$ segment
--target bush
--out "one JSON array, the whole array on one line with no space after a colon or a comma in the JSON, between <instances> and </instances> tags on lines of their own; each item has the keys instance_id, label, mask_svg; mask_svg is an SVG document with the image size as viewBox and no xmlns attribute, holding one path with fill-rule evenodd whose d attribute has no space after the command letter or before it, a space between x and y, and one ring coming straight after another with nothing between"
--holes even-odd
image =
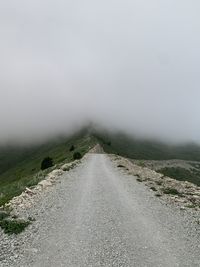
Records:
<instances>
[{"instance_id":1,"label":"bush","mask_svg":"<svg viewBox=\"0 0 200 267\"><path fill-rule=\"evenodd\" d=\"M72 145L69 150L71 152L75 150L75 149L74 145Z\"/></svg>"},{"instance_id":2,"label":"bush","mask_svg":"<svg viewBox=\"0 0 200 267\"><path fill-rule=\"evenodd\" d=\"M149 188L151 189L151 190L156 192L158 190L153 186Z\"/></svg>"},{"instance_id":3,"label":"bush","mask_svg":"<svg viewBox=\"0 0 200 267\"><path fill-rule=\"evenodd\" d=\"M196 184L198 186L200 186L200 171L198 170L188 170L183 168L177 167L167 167L159 170L157 171L167 176L173 178L180 181L187 181Z\"/></svg>"},{"instance_id":4,"label":"bush","mask_svg":"<svg viewBox=\"0 0 200 267\"><path fill-rule=\"evenodd\" d=\"M14 234L18 234L22 232L30 223L30 222L22 220L11 220L8 219L0 221L0 226L4 231L5 233L9 235Z\"/></svg>"},{"instance_id":5,"label":"bush","mask_svg":"<svg viewBox=\"0 0 200 267\"><path fill-rule=\"evenodd\" d=\"M47 158L44 158L41 164L41 170L44 170L48 168L53 166L53 159L49 157L45 157Z\"/></svg>"},{"instance_id":6,"label":"bush","mask_svg":"<svg viewBox=\"0 0 200 267\"><path fill-rule=\"evenodd\" d=\"M9 215L9 214L3 211L0 211L0 221L1 221L8 217Z\"/></svg>"},{"instance_id":7,"label":"bush","mask_svg":"<svg viewBox=\"0 0 200 267\"><path fill-rule=\"evenodd\" d=\"M73 155L73 159L76 160L83 158L82 157L81 153L79 152L75 152Z\"/></svg>"},{"instance_id":8,"label":"bush","mask_svg":"<svg viewBox=\"0 0 200 267\"><path fill-rule=\"evenodd\" d=\"M175 188L165 188L161 191L163 191L163 193L167 194L176 195L180 195L181 197L181 193Z\"/></svg>"},{"instance_id":9,"label":"bush","mask_svg":"<svg viewBox=\"0 0 200 267\"><path fill-rule=\"evenodd\" d=\"M136 164L139 166L144 168L145 167L145 163L142 161L140 161Z\"/></svg>"},{"instance_id":10,"label":"bush","mask_svg":"<svg viewBox=\"0 0 200 267\"><path fill-rule=\"evenodd\" d=\"M127 168L123 165L120 164L116 167L121 168Z\"/></svg>"}]
</instances>

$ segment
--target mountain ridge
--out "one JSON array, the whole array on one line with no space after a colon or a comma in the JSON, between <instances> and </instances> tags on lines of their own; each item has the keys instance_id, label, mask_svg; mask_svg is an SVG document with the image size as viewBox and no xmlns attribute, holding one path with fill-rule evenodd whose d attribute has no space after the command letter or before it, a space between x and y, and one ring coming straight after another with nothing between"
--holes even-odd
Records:
<instances>
[{"instance_id":1,"label":"mountain ridge","mask_svg":"<svg viewBox=\"0 0 200 267\"><path fill-rule=\"evenodd\" d=\"M144 140L132 137L122 132L112 132L102 129L88 126L68 137L63 136L58 138L53 139L38 145L20 146L11 146L0 148L0 204L4 203L16 195L23 191L26 186L31 186L38 182L38 173L41 173L41 161L46 157L50 157L53 159L54 165L64 162L69 162L73 160L73 152L79 152L82 156L97 144L101 145L106 153L111 154L117 154L126 158L142 160L158 160L179 159L196 161L200 161L200 146L192 144L181 145L169 145L151 140ZM70 151L71 146L73 146L75 150Z\"/></svg>"}]
</instances>

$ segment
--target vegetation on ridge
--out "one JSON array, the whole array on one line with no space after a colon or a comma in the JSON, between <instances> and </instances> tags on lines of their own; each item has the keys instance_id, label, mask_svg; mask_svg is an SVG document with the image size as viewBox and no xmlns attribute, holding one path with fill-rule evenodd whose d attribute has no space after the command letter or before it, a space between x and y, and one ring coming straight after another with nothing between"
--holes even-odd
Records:
<instances>
[{"instance_id":1,"label":"vegetation on ridge","mask_svg":"<svg viewBox=\"0 0 200 267\"><path fill-rule=\"evenodd\" d=\"M173 178L180 181L187 181L195 184L199 186L200 186L200 168L199 170L195 169L192 169L188 170L184 168L176 167L168 167L164 168L157 171L167 176Z\"/></svg>"},{"instance_id":2,"label":"vegetation on ridge","mask_svg":"<svg viewBox=\"0 0 200 267\"><path fill-rule=\"evenodd\" d=\"M94 136L98 139L100 143L104 148L105 152L110 153L119 154L119 155L133 159L150 160L159 160L178 159L196 161L200 161L200 146L195 144L171 145L156 141L151 140L137 139L121 133L115 134L106 132L108 133L94 133Z\"/></svg>"},{"instance_id":3,"label":"vegetation on ridge","mask_svg":"<svg viewBox=\"0 0 200 267\"><path fill-rule=\"evenodd\" d=\"M78 157L82 157L86 152L96 144L99 143L107 153L119 154L128 158L146 160L144 159L155 160L178 159L200 161L200 146L192 144L178 146L174 146L152 141L136 139L121 133L116 134L104 131L98 131L88 128L68 138L63 137L58 139L52 140L41 145L37 145L26 147L17 147L12 146L0 148L0 206L4 204L13 197L20 194L27 186L30 187L36 184L45 177L46 174L62 162L69 162ZM195 173L196 177L192 177L192 181L187 173L181 173L181 170L162 170L162 172L174 178L181 180L187 180L195 183L199 185L199 173ZM41 163L46 157L50 157L55 165L55 166L41 172Z\"/></svg>"},{"instance_id":4,"label":"vegetation on ridge","mask_svg":"<svg viewBox=\"0 0 200 267\"><path fill-rule=\"evenodd\" d=\"M30 187L36 184L46 176L49 171L50 171L62 162L66 163L74 160L73 156L75 152L78 152L83 156L96 143L96 139L90 136L84 132L81 132L68 138L62 138L55 140L50 141L45 144L38 146L34 146L26 148L14 147L12 152L11 146L7 152L5 148L0 151L0 160L2 169L0 171L0 206L6 203L13 197L20 194L26 187ZM55 166L45 170L41 171L41 164L45 157L52 157ZM73 144L75 150L71 151L69 150ZM19 153L18 162L17 159L17 153Z\"/></svg>"}]
</instances>

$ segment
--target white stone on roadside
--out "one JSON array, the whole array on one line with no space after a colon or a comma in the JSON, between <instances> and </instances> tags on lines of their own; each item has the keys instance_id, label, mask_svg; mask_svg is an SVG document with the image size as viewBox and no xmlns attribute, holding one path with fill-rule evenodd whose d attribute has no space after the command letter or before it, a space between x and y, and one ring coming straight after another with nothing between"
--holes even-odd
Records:
<instances>
[{"instance_id":1,"label":"white stone on roadside","mask_svg":"<svg viewBox=\"0 0 200 267\"><path fill-rule=\"evenodd\" d=\"M42 187L44 189L50 186L52 186L52 183L50 181L46 180L42 180L41 183L40 181L38 185Z\"/></svg>"}]
</instances>

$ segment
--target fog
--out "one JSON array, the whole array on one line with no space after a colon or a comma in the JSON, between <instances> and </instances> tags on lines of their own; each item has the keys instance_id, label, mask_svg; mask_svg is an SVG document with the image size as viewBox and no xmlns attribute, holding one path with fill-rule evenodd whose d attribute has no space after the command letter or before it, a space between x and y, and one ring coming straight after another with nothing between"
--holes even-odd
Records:
<instances>
[{"instance_id":1,"label":"fog","mask_svg":"<svg viewBox=\"0 0 200 267\"><path fill-rule=\"evenodd\" d=\"M62 133L68 134L85 125L90 121L109 129L120 130L139 137L156 138L160 140L177 142L190 141L200 141L200 21L199 13L200 7L200 1L172 0L165 1L157 0L62 0L19 0L15 1L7 0L2 0L0 6L0 145L11 141L22 142L44 140Z\"/></svg>"}]
</instances>

